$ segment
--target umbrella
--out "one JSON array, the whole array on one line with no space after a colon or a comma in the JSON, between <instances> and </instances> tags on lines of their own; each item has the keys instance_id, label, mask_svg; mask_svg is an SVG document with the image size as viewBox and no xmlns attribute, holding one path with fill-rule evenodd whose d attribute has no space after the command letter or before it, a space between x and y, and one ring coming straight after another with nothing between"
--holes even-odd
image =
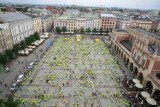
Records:
<instances>
[{"instance_id":1,"label":"umbrella","mask_svg":"<svg viewBox=\"0 0 160 107\"><path fill-rule=\"evenodd\" d=\"M132 79L133 82L137 84L141 82L137 79Z\"/></svg>"},{"instance_id":2,"label":"umbrella","mask_svg":"<svg viewBox=\"0 0 160 107\"><path fill-rule=\"evenodd\" d=\"M157 103L153 98L147 98L146 100L149 104L154 105L158 104Z\"/></svg>"},{"instance_id":3,"label":"umbrella","mask_svg":"<svg viewBox=\"0 0 160 107\"><path fill-rule=\"evenodd\" d=\"M141 94L144 98L149 98L150 96L151 95L147 92L146 91L142 91Z\"/></svg>"},{"instance_id":4,"label":"umbrella","mask_svg":"<svg viewBox=\"0 0 160 107\"><path fill-rule=\"evenodd\" d=\"M143 87L143 85L138 83L139 84L135 84L136 87L140 89L144 88Z\"/></svg>"}]
</instances>

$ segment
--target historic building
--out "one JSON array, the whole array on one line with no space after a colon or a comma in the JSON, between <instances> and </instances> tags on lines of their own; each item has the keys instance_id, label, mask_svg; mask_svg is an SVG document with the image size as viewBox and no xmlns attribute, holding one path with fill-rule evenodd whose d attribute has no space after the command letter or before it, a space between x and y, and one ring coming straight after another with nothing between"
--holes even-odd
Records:
<instances>
[{"instance_id":1,"label":"historic building","mask_svg":"<svg viewBox=\"0 0 160 107\"><path fill-rule=\"evenodd\" d=\"M100 14L86 13L87 14L81 13L71 14L71 12L69 15L65 14L55 19L54 20L54 28L55 30L57 26L58 27L63 28L61 27L66 26L68 32L75 32L75 31L80 33L83 29L84 31L85 32L88 27L91 30L89 31L96 30L97 33L102 27L103 29L104 30L111 29L115 28L116 22L116 17L114 15L108 14L101 14L101 17Z\"/></svg>"},{"instance_id":2,"label":"historic building","mask_svg":"<svg viewBox=\"0 0 160 107\"><path fill-rule=\"evenodd\" d=\"M9 29L9 24L7 23L2 23L1 21L0 26L0 52L6 51L5 50L13 47L13 42L10 30Z\"/></svg>"},{"instance_id":3,"label":"historic building","mask_svg":"<svg viewBox=\"0 0 160 107\"><path fill-rule=\"evenodd\" d=\"M101 22L101 28L104 30L109 29L111 29L115 28L116 24L116 16L115 16L111 14L101 14L101 20L102 24Z\"/></svg>"},{"instance_id":4,"label":"historic building","mask_svg":"<svg viewBox=\"0 0 160 107\"><path fill-rule=\"evenodd\" d=\"M42 31L45 32L51 31L53 28L53 16L51 15L46 15L41 17L42 21Z\"/></svg>"},{"instance_id":5,"label":"historic building","mask_svg":"<svg viewBox=\"0 0 160 107\"><path fill-rule=\"evenodd\" d=\"M159 78L160 72L160 37L157 35L150 32L148 32L142 29L138 28L127 27L126 30L116 30L118 29L113 30L110 36L110 41L111 45L118 55L120 55L125 63L125 64L131 71L134 75L135 78L139 79L144 86L145 90L149 92L154 99L160 104L160 99L156 96L160 96L160 76Z\"/></svg>"},{"instance_id":6,"label":"historic building","mask_svg":"<svg viewBox=\"0 0 160 107\"><path fill-rule=\"evenodd\" d=\"M119 29L126 29L129 25L130 27L130 17L126 16L116 16L116 28Z\"/></svg>"},{"instance_id":7,"label":"historic building","mask_svg":"<svg viewBox=\"0 0 160 107\"><path fill-rule=\"evenodd\" d=\"M137 27L147 30L151 30L153 25L152 23L152 19L151 21L148 17L142 16L134 16L133 18L132 16L131 23L132 28L133 27Z\"/></svg>"},{"instance_id":8,"label":"historic building","mask_svg":"<svg viewBox=\"0 0 160 107\"><path fill-rule=\"evenodd\" d=\"M42 21L40 16L33 15L29 14L26 14L31 17L33 21L33 26L34 32L36 32L41 33L42 31Z\"/></svg>"},{"instance_id":9,"label":"historic building","mask_svg":"<svg viewBox=\"0 0 160 107\"><path fill-rule=\"evenodd\" d=\"M26 15L19 13L0 13L0 21L4 23L8 23L9 25L9 29L11 32L12 37L13 39L13 43L16 44L24 40L24 38L25 38L33 34L34 33L33 26L32 18Z\"/></svg>"}]
</instances>

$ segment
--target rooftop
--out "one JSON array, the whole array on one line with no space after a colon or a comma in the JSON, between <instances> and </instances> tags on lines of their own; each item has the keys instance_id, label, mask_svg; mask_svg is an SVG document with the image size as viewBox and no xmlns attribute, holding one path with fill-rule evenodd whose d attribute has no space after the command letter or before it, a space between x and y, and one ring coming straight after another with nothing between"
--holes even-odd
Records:
<instances>
[{"instance_id":1,"label":"rooftop","mask_svg":"<svg viewBox=\"0 0 160 107\"><path fill-rule=\"evenodd\" d=\"M101 14L101 17L112 17L114 18L117 17L112 14Z\"/></svg>"},{"instance_id":2,"label":"rooftop","mask_svg":"<svg viewBox=\"0 0 160 107\"><path fill-rule=\"evenodd\" d=\"M28 16L20 13L0 13L0 21L3 22L11 22L15 21L20 20L31 18L31 17Z\"/></svg>"},{"instance_id":3,"label":"rooftop","mask_svg":"<svg viewBox=\"0 0 160 107\"><path fill-rule=\"evenodd\" d=\"M132 46L133 46L131 41L129 40L124 40L120 41L120 42L127 50L131 52Z\"/></svg>"},{"instance_id":4,"label":"rooftop","mask_svg":"<svg viewBox=\"0 0 160 107\"><path fill-rule=\"evenodd\" d=\"M41 17L42 19L42 20L52 17L52 15L46 15Z\"/></svg>"},{"instance_id":5,"label":"rooftop","mask_svg":"<svg viewBox=\"0 0 160 107\"><path fill-rule=\"evenodd\" d=\"M35 18L40 17L35 15L29 14L25 14L28 16L32 18Z\"/></svg>"},{"instance_id":6,"label":"rooftop","mask_svg":"<svg viewBox=\"0 0 160 107\"><path fill-rule=\"evenodd\" d=\"M148 45L148 49L152 54L156 52L157 52L157 55L160 56L160 45L150 44Z\"/></svg>"},{"instance_id":7,"label":"rooftop","mask_svg":"<svg viewBox=\"0 0 160 107\"><path fill-rule=\"evenodd\" d=\"M156 38L154 39L159 39L160 41L160 35L156 34L152 32L148 31L145 30L140 28L136 28L136 30L140 32L146 36L150 36Z\"/></svg>"},{"instance_id":8,"label":"rooftop","mask_svg":"<svg viewBox=\"0 0 160 107\"><path fill-rule=\"evenodd\" d=\"M147 21L151 21L148 17L136 16L138 17L134 17L131 19L136 20Z\"/></svg>"}]
</instances>

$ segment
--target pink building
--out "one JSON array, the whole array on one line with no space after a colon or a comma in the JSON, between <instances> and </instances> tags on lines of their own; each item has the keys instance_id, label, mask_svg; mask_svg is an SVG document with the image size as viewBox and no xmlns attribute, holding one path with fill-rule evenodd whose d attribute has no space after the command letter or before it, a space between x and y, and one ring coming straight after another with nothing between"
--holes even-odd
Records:
<instances>
[{"instance_id":1,"label":"pink building","mask_svg":"<svg viewBox=\"0 0 160 107\"><path fill-rule=\"evenodd\" d=\"M160 106L160 37L157 35L150 32L145 32L147 31L137 28L135 28L127 27L126 31L124 30L113 30L110 36L110 38L111 46L115 49L116 53L120 55L122 58L127 67L129 68L134 75L134 77L140 80L144 87L144 90L148 91L151 95L157 102Z\"/></svg>"}]
</instances>

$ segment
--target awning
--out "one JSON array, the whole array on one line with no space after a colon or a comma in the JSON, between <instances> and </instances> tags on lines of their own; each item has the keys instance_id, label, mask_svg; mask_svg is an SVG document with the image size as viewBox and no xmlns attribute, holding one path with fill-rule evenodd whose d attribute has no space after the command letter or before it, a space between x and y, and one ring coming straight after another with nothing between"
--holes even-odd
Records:
<instances>
[{"instance_id":1,"label":"awning","mask_svg":"<svg viewBox=\"0 0 160 107\"><path fill-rule=\"evenodd\" d=\"M146 100L149 104L153 105L157 105L157 102L152 98L147 98Z\"/></svg>"},{"instance_id":2,"label":"awning","mask_svg":"<svg viewBox=\"0 0 160 107\"><path fill-rule=\"evenodd\" d=\"M150 94L148 92L144 91L142 91L141 94L144 98L150 98Z\"/></svg>"},{"instance_id":3,"label":"awning","mask_svg":"<svg viewBox=\"0 0 160 107\"><path fill-rule=\"evenodd\" d=\"M137 79L132 79L132 80L135 84L139 84L141 82Z\"/></svg>"},{"instance_id":4,"label":"awning","mask_svg":"<svg viewBox=\"0 0 160 107\"><path fill-rule=\"evenodd\" d=\"M140 89L144 88L143 87L143 85L138 83L139 84L135 84L136 87Z\"/></svg>"}]
</instances>

